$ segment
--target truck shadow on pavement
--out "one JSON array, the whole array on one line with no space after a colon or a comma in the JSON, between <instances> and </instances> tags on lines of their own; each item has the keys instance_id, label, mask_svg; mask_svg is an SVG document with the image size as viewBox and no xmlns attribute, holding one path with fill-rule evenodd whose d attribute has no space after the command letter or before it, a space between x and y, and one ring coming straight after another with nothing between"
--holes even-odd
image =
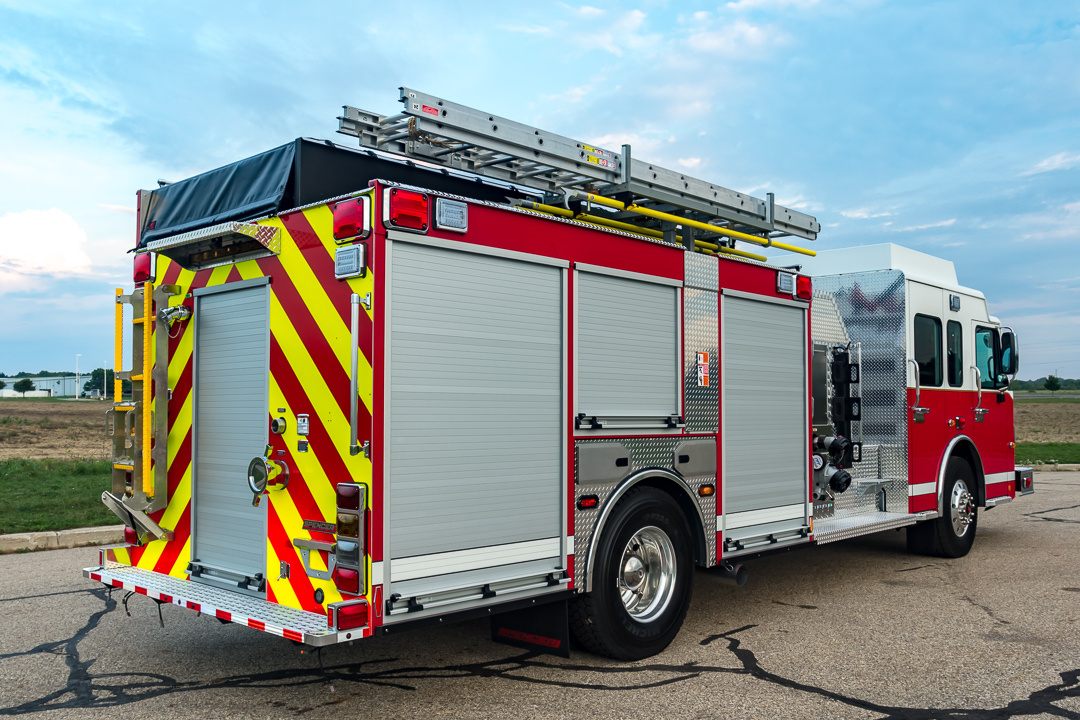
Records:
<instances>
[{"instance_id":1,"label":"truck shadow on pavement","mask_svg":"<svg viewBox=\"0 0 1080 720\"><path fill-rule=\"evenodd\" d=\"M91 673L95 658L82 658L78 646L119 603L105 587L91 589L7 599L3 602L36 599L53 595L85 593L96 597L102 604L75 633L66 639L42 644L25 651L0 654L0 661L45 654L63 655L69 671L65 685L35 699L0 710L0 715L19 715L71 708L111 708L167 696L208 690L280 687L326 686L328 692L359 685L390 687L406 691L416 690L418 681L433 679L480 678L602 692L640 690L688 682L703 676L723 674L749 676L759 681L898 720L942 718L978 720L1043 714L1080 719L1080 713L1054 705L1061 700L1080 697L1080 669L1060 673L1061 682L1044 687L1004 706L989 709L900 707L880 704L787 678L762 668L753 650L744 647L739 635L758 626L748 625L705 637L699 645L723 647L734 662L729 666L692 662L681 664L652 663L627 665L578 663L558 660L529 651L483 662L437 666L396 666L396 657L324 666L320 653L317 668L286 667L268 672L234 675L213 680L182 681L161 673ZM347 696L303 708L289 707L296 712L349 700ZM581 677L598 677L603 679L582 683Z\"/></svg>"}]
</instances>

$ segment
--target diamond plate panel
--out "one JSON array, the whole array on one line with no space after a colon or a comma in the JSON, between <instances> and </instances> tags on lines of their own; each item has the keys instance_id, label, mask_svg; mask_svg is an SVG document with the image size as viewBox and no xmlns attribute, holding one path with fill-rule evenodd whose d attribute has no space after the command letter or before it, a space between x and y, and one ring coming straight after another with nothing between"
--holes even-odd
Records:
<instances>
[{"instance_id":1,"label":"diamond plate panel","mask_svg":"<svg viewBox=\"0 0 1080 720\"><path fill-rule=\"evenodd\" d=\"M184 607L190 607L189 603L197 604L200 612L212 615L218 610L226 612L238 619L252 619L279 628L287 629L304 634L306 643L319 644L327 639L331 642L337 642L337 632L327 627L327 616L288 607L239 593L185 580L155 572L108 561L103 567L85 569L83 574L89 577L91 572L100 576L102 582L109 584L115 581L128 585L141 588L156 596L168 596L171 603Z\"/></svg>"},{"instance_id":2,"label":"diamond plate panel","mask_svg":"<svg viewBox=\"0 0 1080 720\"><path fill-rule=\"evenodd\" d=\"M814 277L815 289L832 295L839 315L852 341L861 345L862 440L865 444L881 446L875 457L856 464L854 477L886 480L886 509L891 513L907 513L907 460L906 345L906 302L905 277L899 270L882 271ZM842 493L837 499L838 518L841 508Z\"/></svg>"},{"instance_id":3,"label":"diamond plate panel","mask_svg":"<svg viewBox=\"0 0 1080 720\"><path fill-rule=\"evenodd\" d=\"M870 514L841 518L832 518L816 522L814 528L814 540L818 545L849 539L871 533L902 527L914 524L919 518L914 515L903 514L888 512L875 512Z\"/></svg>"},{"instance_id":4,"label":"diamond plate panel","mask_svg":"<svg viewBox=\"0 0 1080 720\"><path fill-rule=\"evenodd\" d=\"M574 571L575 587L589 591L591 587L591 580L588 576L589 553L598 520L616 489L622 486L625 479L646 468L662 468L678 475L674 468L674 451L677 446L688 439L712 439L679 435L675 436L645 438L578 440L575 445L575 496L597 495L600 501L595 509L575 510L574 523L574 542L575 554ZM578 485L576 454L577 448L584 444L620 442L628 451L629 463L624 476L617 481L602 484ZM715 474L684 477L685 482L693 491L704 522L707 562L710 566L716 559L716 495L702 498L697 492L702 485L717 483Z\"/></svg>"},{"instance_id":5,"label":"diamond plate panel","mask_svg":"<svg viewBox=\"0 0 1080 720\"><path fill-rule=\"evenodd\" d=\"M691 432L718 432L719 426L718 293L710 291L691 288L686 288L683 293L684 313L684 377L685 421L687 430ZM702 377L698 365L698 353L708 353L708 373Z\"/></svg>"},{"instance_id":6,"label":"diamond plate panel","mask_svg":"<svg viewBox=\"0 0 1080 720\"><path fill-rule=\"evenodd\" d=\"M840 314L834 294L815 288L811 310L811 328L813 340L817 342L846 345L850 340L845 326Z\"/></svg>"},{"instance_id":7,"label":"diamond plate panel","mask_svg":"<svg viewBox=\"0 0 1080 720\"><path fill-rule=\"evenodd\" d=\"M717 292L719 291L719 264L716 257L698 253L686 252L684 256L684 286Z\"/></svg>"}]
</instances>

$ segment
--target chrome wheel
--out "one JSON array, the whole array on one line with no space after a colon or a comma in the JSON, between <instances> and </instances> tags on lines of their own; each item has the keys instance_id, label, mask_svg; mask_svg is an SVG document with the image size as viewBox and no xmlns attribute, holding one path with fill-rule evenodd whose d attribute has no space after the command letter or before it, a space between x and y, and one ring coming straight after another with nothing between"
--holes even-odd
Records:
<instances>
[{"instance_id":1,"label":"chrome wheel","mask_svg":"<svg viewBox=\"0 0 1080 720\"><path fill-rule=\"evenodd\" d=\"M648 526L639 530L629 539L622 553L617 581L618 588L624 608L635 621L646 623L651 622L664 612L672 598L676 582L677 568L674 545L666 532L655 526Z\"/></svg>"},{"instance_id":2,"label":"chrome wheel","mask_svg":"<svg viewBox=\"0 0 1080 720\"><path fill-rule=\"evenodd\" d=\"M963 480L957 479L952 489L949 506L951 523L954 534L958 537L963 537L967 532L975 516L975 501L966 484Z\"/></svg>"}]
</instances>

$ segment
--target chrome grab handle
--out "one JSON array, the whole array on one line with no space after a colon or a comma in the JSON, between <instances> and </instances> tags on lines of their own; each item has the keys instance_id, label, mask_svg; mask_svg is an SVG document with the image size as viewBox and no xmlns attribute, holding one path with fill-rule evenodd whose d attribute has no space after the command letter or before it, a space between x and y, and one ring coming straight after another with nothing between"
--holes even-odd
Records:
<instances>
[{"instance_id":1,"label":"chrome grab handle","mask_svg":"<svg viewBox=\"0 0 1080 720\"><path fill-rule=\"evenodd\" d=\"M974 409L975 418L976 422L982 422L985 415L989 410L981 407L982 389L982 379L981 370L975 365L971 365L970 368L975 371L977 391L978 392L976 405Z\"/></svg>"},{"instance_id":2,"label":"chrome grab handle","mask_svg":"<svg viewBox=\"0 0 1080 720\"><path fill-rule=\"evenodd\" d=\"M919 377L920 369L917 361L912 358L908 358L908 362L914 365L914 379L916 394L914 404L912 408L914 422L922 424L925 420L925 416L930 410L920 406L921 389Z\"/></svg>"},{"instance_id":3,"label":"chrome grab handle","mask_svg":"<svg viewBox=\"0 0 1080 720\"><path fill-rule=\"evenodd\" d=\"M360 452L358 441L358 356L360 295L354 292L351 296L351 344L350 399L350 456L357 456Z\"/></svg>"}]
</instances>

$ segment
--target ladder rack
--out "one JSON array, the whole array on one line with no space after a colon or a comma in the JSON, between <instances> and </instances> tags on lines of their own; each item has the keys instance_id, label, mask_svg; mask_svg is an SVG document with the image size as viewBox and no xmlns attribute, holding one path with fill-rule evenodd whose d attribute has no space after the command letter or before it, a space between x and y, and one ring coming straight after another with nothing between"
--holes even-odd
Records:
<instances>
[{"instance_id":1,"label":"ladder rack","mask_svg":"<svg viewBox=\"0 0 1080 720\"><path fill-rule=\"evenodd\" d=\"M358 138L361 146L487 177L544 192L546 204L568 206L574 196L585 192L612 198L628 206L633 205L764 238L794 236L814 241L821 225L810 215L774 204L772 192L763 200L632 158L630 145L623 145L620 152L607 150L407 88L399 89L404 108L401 114L386 116L345 105L338 132ZM668 233L675 231L671 223L628 212L613 215L613 219ZM732 238L699 229L694 234L730 246L734 244Z\"/></svg>"}]
</instances>

